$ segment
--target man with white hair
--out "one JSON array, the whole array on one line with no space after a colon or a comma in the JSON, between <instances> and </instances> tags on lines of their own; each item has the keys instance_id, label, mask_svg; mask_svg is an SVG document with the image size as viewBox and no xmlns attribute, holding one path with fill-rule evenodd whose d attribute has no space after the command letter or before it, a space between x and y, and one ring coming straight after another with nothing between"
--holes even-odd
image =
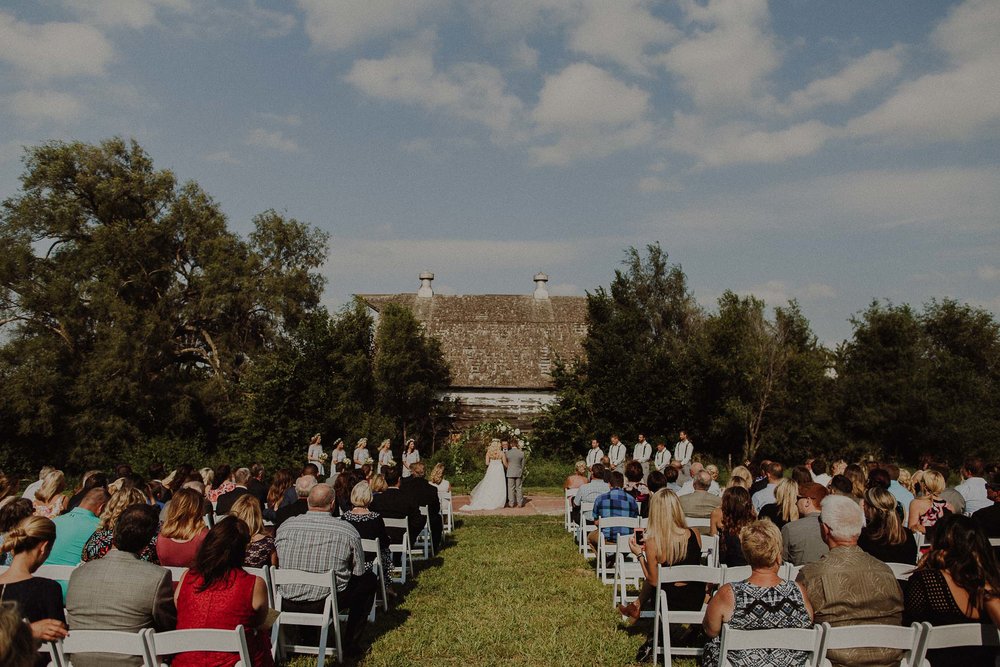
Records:
<instances>
[{"instance_id":1,"label":"man with white hair","mask_svg":"<svg viewBox=\"0 0 1000 667\"><path fill-rule=\"evenodd\" d=\"M708 486L705 490L712 495L721 498L722 492L717 482L713 479L711 473L699 462L692 462L689 468L689 472L690 478L681 486L681 490L676 494L679 496L688 495L694 493L695 489L695 481L699 475L703 472L708 476Z\"/></svg>"},{"instance_id":2,"label":"man with white hair","mask_svg":"<svg viewBox=\"0 0 1000 667\"><path fill-rule=\"evenodd\" d=\"M805 589L814 610L814 623L828 622L833 627L868 624L902 625L903 595L895 576L888 566L863 551L857 544L864 522L864 515L861 509L851 498L832 495L823 498L820 519L820 530L830 552L819 561L803 565L796 579ZM869 647L831 651L828 655L833 667L872 667L898 664L902 657L901 652L891 649Z\"/></svg>"}]
</instances>

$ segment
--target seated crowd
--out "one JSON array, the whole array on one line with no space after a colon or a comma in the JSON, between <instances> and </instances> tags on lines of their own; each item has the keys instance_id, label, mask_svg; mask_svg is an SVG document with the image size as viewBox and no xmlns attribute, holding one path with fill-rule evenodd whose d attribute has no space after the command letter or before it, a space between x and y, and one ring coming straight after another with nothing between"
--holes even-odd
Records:
<instances>
[{"instance_id":1,"label":"seated crowd","mask_svg":"<svg viewBox=\"0 0 1000 667\"><path fill-rule=\"evenodd\" d=\"M19 496L16 482L0 472L0 567L0 602L16 604L34 642L59 640L73 630L211 629L245 629L254 667L273 665L268 619L268 591L263 579L244 569L275 565L287 569L335 573L338 608L349 616L342 630L345 654L360 655L360 640L378 588L375 560L386 573L393 567L390 545L401 542L406 531L387 529L384 519L405 519L413 538L427 526L436 551L442 541L441 496L451 494L441 463L435 467L428 482L424 462L415 461L405 479L396 465L354 467L343 461L324 483L315 464L309 463L295 476L290 470L278 470L267 485L263 466L202 468L183 465L167 474L161 465L149 470L159 478L148 482L123 464L110 476L102 471L87 471L74 495L65 494L65 475L49 467ZM285 611L322 612L326 591L315 586L283 585L281 591ZM170 663L175 666L234 665L236 654L219 660L219 654L190 652L179 655ZM133 664L120 656L96 653L73 656L75 667ZM67 582L33 576L42 565L74 566ZM380 539L381 553L365 555L361 539ZM187 568L177 579L167 567ZM28 664L48 661L33 654ZM0 624L7 608L0 609Z\"/></svg>"},{"instance_id":2,"label":"seated crowd","mask_svg":"<svg viewBox=\"0 0 1000 667\"><path fill-rule=\"evenodd\" d=\"M932 462L912 474L894 464L835 462L828 471L825 461L814 459L789 471L778 461L761 461L756 478L747 466L734 467L724 488L719 488L716 467L676 461L652 468L644 479L638 461L624 462L624 475L605 458L588 469L581 461L564 485L572 498L571 522L586 520L595 526L586 538L596 550L600 532L612 546L620 535L630 535L629 547L641 567L642 583L637 599L618 608L629 623L639 619L644 609L651 609L658 588L663 587L669 610L704 611L705 665L718 665L719 636L724 622L736 629L803 628L826 622L832 626L984 623L1000 629L1000 565L989 538L1000 538L1000 469L973 456L963 463L960 484L946 489L948 469ZM750 566L748 578L719 587L693 582L658 584L658 566L702 564L702 535L718 537L718 563L727 567ZM829 651L833 666L899 665L900 651L870 647ZM931 664L993 664L994 647L965 647L929 651ZM802 664L806 661L794 651L753 649L729 654L732 665ZM611 517L647 518L644 528L601 527L601 520ZM794 581L784 581L777 575L784 562L798 567ZM908 565L909 578L898 576L887 563ZM583 504L592 510L581 518Z\"/></svg>"}]
</instances>

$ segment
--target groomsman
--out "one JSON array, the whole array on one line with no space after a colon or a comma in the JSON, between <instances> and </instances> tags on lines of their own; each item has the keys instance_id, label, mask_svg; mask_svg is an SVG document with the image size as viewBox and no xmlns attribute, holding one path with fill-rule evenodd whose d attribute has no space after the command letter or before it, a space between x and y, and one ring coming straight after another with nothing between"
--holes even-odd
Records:
<instances>
[{"instance_id":1,"label":"groomsman","mask_svg":"<svg viewBox=\"0 0 1000 667\"><path fill-rule=\"evenodd\" d=\"M657 451L654 460L654 466L657 471L664 472L671 462L671 455L669 451L666 447L666 443L662 439L657 442Z\"/></svg>"},{"instance_id":2,"label":"groomsman","mask_svg":"<svg viewBox=\"0 0 1000 667\"><path fill-rule=\"evenodd\" d=\"M679 441L675 444L674 455L674 459L680 461L683 467L690 464L693 452L693 444L689 441L685 431L680 431L679 436Z\"/></svg>"},{"instance_id":3,"label":"groomsman","mask_svg":"<svg viewBox=\"0 0 1000 667\"><path fill-rule=\"evenodd\" d=\"M624 466L627 453L627 448L620 440L618 434L612 434L610 439L611 443L608 454L611 467L615 470L624 474Z\"/></svg>"},{"instance_id":4,"label":"groomsman","mask_svg":"<svg viewBox=\"0 0 1000 667\"><path fill-rule=\"evenodd\" d=\"M644 434L638 434L636 444L634 445L632 458L641 464L643 471L643 480L648 476L650 459L652 455L651 446L646 440Z\"/></svg>"},{"instance_id":5,"label":"groomsman","mask_svg":"<svg viewBox=\"0 0 1000 667\"><path fill-rule=\"evenodd\" d=\"M594 464L600 463L604 455L604 453L600 446L598 439L594 438L591 442L591 449L587 452L586 462L588 469L592 468Z\"/></svg>"}]
</instances>

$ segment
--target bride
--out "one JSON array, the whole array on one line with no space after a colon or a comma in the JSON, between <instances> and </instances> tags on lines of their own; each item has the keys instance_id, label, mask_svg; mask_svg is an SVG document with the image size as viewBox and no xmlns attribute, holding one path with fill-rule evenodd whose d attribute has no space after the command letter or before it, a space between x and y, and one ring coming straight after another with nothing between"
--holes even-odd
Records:
<instances>
[{"instance_id":1,"label":"bride","mask_svg":"<svg viewBox=\"0 0 1000 667\"><path fill-rule=\"evenodd\" d=\"M494 439L490 444L486 453L487 470L483 480L472 490L470 504L463 506L459 510L489 510L501 508L507 503L507 489L506 476L500 444L500 440Z\"/></svg>"}]
</instances>

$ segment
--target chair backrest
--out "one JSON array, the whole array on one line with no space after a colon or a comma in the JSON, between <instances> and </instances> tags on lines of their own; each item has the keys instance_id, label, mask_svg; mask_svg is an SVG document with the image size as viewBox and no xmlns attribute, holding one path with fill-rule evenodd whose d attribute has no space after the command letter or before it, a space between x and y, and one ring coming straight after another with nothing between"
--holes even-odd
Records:
<instances>
[{"instance_id":1,"label":"chair backrest","mask_svg":"<svg viewBox=\"0 0 1000 667\"><path fill-rule=\"evenodd\" d=\"M989 542L992 547L1000 547L1000 538L989 538Z\"/></svg>"},{"instance_id":2,"label":"chair backrest","mask_svg":"<svg viewBox=\"0 0 1000 667\"><path fill-rule=\"evenodd\" d=\"M397 518L383 517L384 525L385 523L386 528L403 529L408 531L408 520L404 518Z\"/></svg>"},{"instance_id":3,"label":"chair backrest","mask_svg":"<svg viewBox=\"0 0 1000 667\"><path fill-rule=\"evenodd\" d=\"M335 574L333 570L317 573L287 568L275 567L270 572L272 581L275 586L294 584L300 584L321 587L331 590L336 590L336 583Z\"/></svg>"},{"instance_id":4,"label":"chair backrest","mask_svg":"<svg viewBox=\"0 0 1000 667\"><path fill-rule=\"evenodd\" d=\"M367 539L363 538L361 541L363 551L367 554L375 554L377 557L380 553L380 543L378 539Z\"/></svg>"},{"instance_id":5,"label":"chair backrest","mask_svg":"<svg viewBox=\"0 0 1000 667\"><path fill-rule=\"evenodd\" d=\"M184 567L170 566L162 566L171 572L172 580L175 584L180 581L183 575L187 572L188 568Z\"/></svg>"},{"instance_id":6,"label":"chair backrest","mask_svg":"<svg viewBox=\"0 0 1000 667\"><path fill-rule=\"evenodd\" d=\"M566 499L570 499L576 496L579 488L574 488L572 489L564 489L564 496Z\"/></svg>"},{"instance_id":7,"label":"chair backrest","mask_svg":"<svg viewBox=\"0 0 1000 667\"><path fill-rule=\"evenodd\" d=\"M705 565L717 567L719 563L719 536L701 535L701 549L703 557L706 561Z\"/></svg>"},{"instance_id":8,"label":"chair backrest","mask_svg":"<svg viewBox=\"0 0 1000 667\"><path fill-rule=\"evenodd\" d=\"M914 565L903 563L896 563L892 562L890 563L886 563L892 570L897 580L905 581L909 579L915 568Z\"/></svg>"},{"instance_id":9,"label":"chair backrest","mask_svg":"<svg viewBox=\"0 0 1000 667\"><path fill-rule=\"evenodd\" d=\"M633 529L633 530L639 526L639 517L604 517L600 519L600 528L604 529L609 528L614 528L625 527Z\"/></svg>"},{"instance_id":10,"label":"chair backrest","mask_svg":"<svg viewBox=\"0 0 1000 667\"><path fill-rule=\"evenodd\" d=\"M969 623L941 626L932 626L929 622L924 624L926 632L925 645L926 650L966 646L1000 646L1000 630L990 624Z\"/></svg>"},{"instance_id":11,"label":"chair backrest","mask_svg":"<svg viewBox=\"0 0 1000 667\"><path fill-rule=\"evenodd\" d=\"M721 584L723 580L723 568L703 565L684 565L668 566L660 565L658 569L658 579L660 583L693 582L700 582L708 584Z\"/></svg>"},{"instance_id":12,"label":"chair backrest","mask_svg":"<svg viewBox=\"0 0 1000 667\"><path fill-rule=\"evenodd\" d=\"M723 566L723 584L746 580L752 573L752 566L748 565L743 566Z\"/></svg>"},{"instance_id":13,"label":"chair backrest","mask_svg":"<svg viewBox=\"0 0 1000 667\"><path fill-rule=\"evenodd\" d=\"M786 628L755 630L740 630L731 628L727 623L722 628L719 650L720 654L719 667L726 667L731 664L728 658L729 651L753 649L786 649L810 652L810 660L807 665L818 665L823 643L823 629L819 625L809 629L795 628Z\"/></svg>"},{"instance_id":14,"label":"chair backrest","mask_svg":"<svg viewBox=\"0 0 1000 667\"><path fill-rule=\"evenodd\" d=\"M698 518L685 516L685 520L689 528L709 528L711 524L711 518Z\"/></svg>"},{"instance_id":15,"label":"chair backrest","mask_svg":"<svg viewBox=\"0 0 1000 667\"><path fill-rule=\"evenodd\" d=\"M77 566L69 565L42 565L35 571L34 576L58 581L68 581Z\"/></svg>"},{"instance_id":16,"label":"chair backrest","mask_svg":"<svg viewBox=\"0 0 1000 667\"><path fill-rule=\"evenodd\" d=\"M910 665L922 656L924 650L926 630L921 623L914 623L908 627L874 624L853 625L833 627L828 623L822 623L824 638L824 648L821 660L825 659L827 651L854 648L872 648L895 649L907 652L905 664Z\"/></svg>"},{"instance_id":17,"label":"chair backrest","mask_svg":"<svg viewBox=\"0 0 1000 667\"><path fill-rule=\"evenodd\" d=\"M780 577L788 581L795 581L802 566L794 564L786 561L779 572Z\"/></svg>"},{"instance_id":18,"label":"chair backrest","mask_svg":"<svg viewBox=\"0 0 1000 667\"><path fill-rule=\"evenodd\" d=\"M419 507L420 514L425 517L429 517L429 507L426 505L424 505Z\"/></svg>"},{"instance_id":19,"label":"chair backrest","mask_svg":"<svg viewBox=\"0 0 1000 667\"><path fill-rule=\"evenodd\" d=\"M121 631L99 630L74 630L57 645L57 651L62 659L62 664L71 664L72 658L67 661L66 656L72 656L76 654L103 653L140 657L146 667L153 667L157 664L152 654L149 650L147 636L152 633L152 629L144 629L137 633Z\"/></svg>"},{"instance_id":20,"label":"chair backrest","mask_svg":"<svg viewBox=\"0 0 1000 667\"><path fill-rule=\"evenodd\" d=\"M153 632L148 633L147 638L150 653L156 657L173 655L193 651L236 653L240 656L235 667L253 667L243 625L239 625L233 630L205 629L191 629L157 633Z\"/></svg>"},{"instance_id":21,"label":"chair backrest","mask_svg":"<svg viewBox=\"0 0 1000 667\"><path fill-rule=\"evenodd\" d=\"M270 575L270 566L266 565L264 567L256 568L246 567L242 568L249 574L260 577L264 582L267 590L268 602L268 606L273 609L275 604L274 595L274 590Z\"/></svg>"}]
</instances>

